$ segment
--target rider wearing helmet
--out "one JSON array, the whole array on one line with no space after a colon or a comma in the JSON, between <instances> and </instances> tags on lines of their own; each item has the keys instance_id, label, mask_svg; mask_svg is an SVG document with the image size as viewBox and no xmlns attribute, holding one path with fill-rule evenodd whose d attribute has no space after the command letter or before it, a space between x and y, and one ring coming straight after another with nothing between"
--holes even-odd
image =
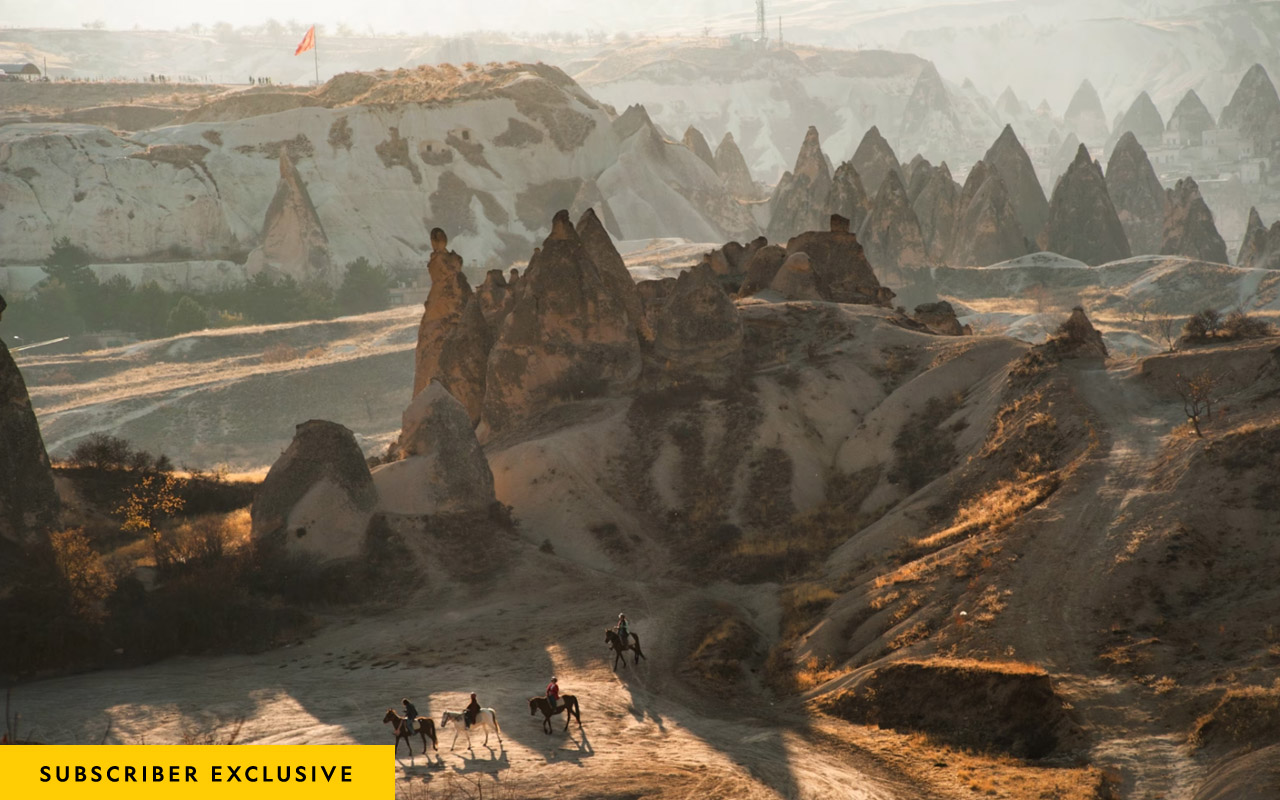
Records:
<instances>
[{"instance_id":1,"label":"rider wearing helmet","mask_svg":"<svg viewBox=\"0 0 1280 800\"><path fill-rule=\"evenodd\" d=\"M557 678L553 676L550 681L546 689L546 696L551 706L553 712L557 709L559 700L559 690Z\"/></svg>"},{"instance_id":2,"label":"rider wearing helmet","mask_svg":"<svg viewBox=\"0 0 1280 800\"><path fill-rule=\"evenodd\" d=\"M481 708L478 702L476 693L470 693L470 704L464 709L464 721L467 728L476 722L477 715Z\"/></svg>"},{"instance_id":3,"label":"rider wearing helmet","mask_svg":"<svg viewBox=\"0 0 1280 800\"><path fill-rule=\"evenodd\" d=\"M616 624L615 629L621 641L623 646L630 646L629 629L629 625L624 613L620 613Z\"/></svg>"},{"instance_id":4,"label":"rider wearing helmet","mask_svg":"<svg viewBox=\"0 0 1280 800\"><path fill-rule=\"evenodd\" d=\"M411 736L415 731L415 723L418 713L413 703L409 699L405 698L401 700L405 708L407 731Z\"/></svg>"}]
</instances>

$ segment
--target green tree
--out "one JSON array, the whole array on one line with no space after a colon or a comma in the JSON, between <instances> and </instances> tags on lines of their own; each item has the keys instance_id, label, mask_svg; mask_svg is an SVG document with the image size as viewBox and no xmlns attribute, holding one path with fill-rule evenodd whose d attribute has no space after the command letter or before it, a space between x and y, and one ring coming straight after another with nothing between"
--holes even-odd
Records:
<instances>
[{"instance_id":1,"label":"green tree","mask_svg":"<svg viewBox=\"0 0 1280 800\"><path fill-rule=\"evenodd\" d=\"M201 305L188 295L183 295L169 313L166 322L166 331L170 336L210 327L207 314Z\"/></svg>"},{"instance_id":2,"label":"green tree","mask_svg":"<svg viewBox=\"0 0 1280 800\"><path fill-rule=\"evenodd\" d=\"M71 243L68 237L63 236L54 241L51 254L45 259L43 270L50 279L56 280L73 289L85 286L97 286L98 280L88 266L91 260L89 254L82 248Z\"/></svg>"},{"instance_id":3,"label":"green tree","mask_svg":"<svg viewBox=\"0 0 1280 800\"><path fill-rule=\"evenodd\" d=\"M338 295L341 309L344 313L355 314L381 310L387 308L390 302L390 288L393 278L384 267L371 265L366 258L361 257L346 265L346 272Z\"/></svg>"}]
</instances>

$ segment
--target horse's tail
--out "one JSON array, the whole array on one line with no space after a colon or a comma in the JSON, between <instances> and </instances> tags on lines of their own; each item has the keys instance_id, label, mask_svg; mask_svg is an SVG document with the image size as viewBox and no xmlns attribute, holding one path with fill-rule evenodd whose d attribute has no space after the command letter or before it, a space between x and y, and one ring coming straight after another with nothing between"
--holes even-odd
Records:
<instances>
[{"instance_id":1,"label":"horse's tail","mask_svg":"<svg viewBox=\"0 0 1280 800\"><path fill-rule=\"evenodd\" d=\"M581 726L580 708L576 696L571 696L571 708L575 718Z\"/></svg>"},{"instance_id":2,"label":"horse's tail","mask_svg":"<svg viewBox=\"0 0 1280 800\"><path fill-rule=\"evenodd\" d=\"M433 744L433 749L438 749L438 743L436 730L434 722L430 717L419 717L421 728L431 740Z\"/></svg>"},{"instance_id":3,"label":"horse's tail","mask_svg":"<svg viewBox=\"0 0 1280 800\"><path fill-rule=\"evenodd\" d=\"M629 634L634 641L635 649L639 652L640 646L639 636L634 632Z\"/></svg>"},{"instance_id":4,"label":"horse's tail","mask_svg":"<svg viewBox=\"0 0 1280 800\"><path fill-rule=\"evenodd\" d=\"M493 723L496 731L500 737L501 731L498 722L498 716L496 710L492 709L489 709L492 716Z\"/></svg>"}]
</instances>

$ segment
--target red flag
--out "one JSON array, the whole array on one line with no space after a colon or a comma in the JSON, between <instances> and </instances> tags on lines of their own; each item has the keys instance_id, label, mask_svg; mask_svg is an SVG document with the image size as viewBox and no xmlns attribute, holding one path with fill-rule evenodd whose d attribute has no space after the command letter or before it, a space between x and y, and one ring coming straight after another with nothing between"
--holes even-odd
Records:
<instances>
[{"instance_id":1,"label":"red flag","mask_svg":"<svg viewBox=\"0 0 1280 800\"><path fill-rule=\"evenodd\" d=\"M307 32L295 51L295 56L312 49L315 47L315 26L313 25Z\"/></svg>"}]
</instances>

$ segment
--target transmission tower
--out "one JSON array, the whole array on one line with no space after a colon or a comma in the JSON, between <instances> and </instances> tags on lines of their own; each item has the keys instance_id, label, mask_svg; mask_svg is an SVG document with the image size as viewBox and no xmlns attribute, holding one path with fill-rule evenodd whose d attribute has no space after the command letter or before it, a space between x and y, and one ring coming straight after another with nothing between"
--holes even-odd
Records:
<instances>
[{"instance_id":1,"label":"transmission tower","mask_svg":"<svg viewBox=\"0 0 1280 800\"><path fill-rule=\"evenodd\" d=\"M766 21L765 0L756 0L757 24L757 40L763 46L767 39L766 30Z\"/></svg>"}]
</instances>

